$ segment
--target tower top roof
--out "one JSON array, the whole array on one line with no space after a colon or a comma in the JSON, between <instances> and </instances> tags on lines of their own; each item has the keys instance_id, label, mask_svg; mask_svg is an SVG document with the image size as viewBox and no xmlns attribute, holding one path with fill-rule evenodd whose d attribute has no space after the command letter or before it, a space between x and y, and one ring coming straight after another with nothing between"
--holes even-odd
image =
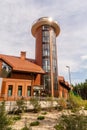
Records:
<instances>
[{"instance_id":1,"label":"tower top roof","mask_svg":"<svg viewBox=\"0 0 87 130\"><path fill-rule=\"evenodd\" d=\"M47 25L52 26L54 28L56 35L57 36L58 36L60 32L60 28L56 20L55 22L51 17L42 17L38 19L39 20L34 21L31 29L32 35L35 37L36 32L37 28L41 27L39 26Z\"/></svg>"}]
</instances>

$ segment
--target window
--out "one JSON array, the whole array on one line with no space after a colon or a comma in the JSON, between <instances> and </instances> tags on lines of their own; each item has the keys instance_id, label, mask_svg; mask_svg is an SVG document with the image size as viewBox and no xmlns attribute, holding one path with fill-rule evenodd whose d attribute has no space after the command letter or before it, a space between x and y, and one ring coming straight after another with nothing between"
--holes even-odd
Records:
<instances>
[{"instance_id":1,"label":"window","mask_svg":"<svg viewBox=\"0 0 87 130\"><path fill-rule=\"evenodd\" d=\"M57 69L57 63L56 59L53 59L53 72L56 73Z\"/></svg>"},{"instance_id":2,"label":"window","mask_svg":"<svg viewBox=\"0 0 87 130\"><path fill-rule=\"evenodd\" d=\"M47 74L43 76L44 86L45 89L49 91L50 89L51 91L51 83L50 85L51 82L50 75Z\"/></svg>"},{"instance_id":3,"label":"window","mask_svg":"<svg viewBox=\"0 0 87 130\"><path fill-rule=\"evenodd\" d=\"M43 42L49 42L50 40L50 35L49 31L43 31Z\"/></svg>"},{"instance_id":4,"label":"window","mask_svg":"<svg viewBox=\"0 0 87 130\"><path fill-rule=\"evenodd\" d=\"M27 96L31 96L31 86L27 86Z\"/></svg>"},{"instance_id":5,"label":"window","mask_svg":"<svg viewBox=\"0 0 87 130\"><path fill-rule=\"evenodd\" d=\"M50 40L51 39L47 36L43 36L43 42L49 42Z\"/></svg>"},{"instance_id":6,"label":"window","mask_svg":"<svg viewBox=\"0 0 87 130\"><path fill-rule=\"evenodd\" d=\"M44 58L43 61L43 69L47 72L51 71L50 70L50 59L46 58Z\"/></svg>"},{"instance_id":7,"label":"window","mask_svg":"<svg viewBox=\"0 0 87 130\"><path fill-rule=\"evenodd\" d=\"M8 96L12 96L13 86L14 85L9 85L8 88Z\"/></svg>"},{"instance_id":8,"label":"window","mask_svg":"<svg viewBox=\"0 0 87 130\"><path fill-rule=\"evenodd\" d=\"M50 52L49 48L49 44L43 44L43 56L49 56Z\"/></svg>"},{"instance_id":9,"label":"window","mask_svg":"<svg viewBox=\"0 0 87 130\"><path fill-rule=\"evenodd\" d=\"M56 35L54 31L55 30L51 30L51 39L53 44L56 44Z\"/></svg>"},{"instance_id":10,"label":"window","mask_svg":"<svg viewBox=\"0 0 87 130\"><path fill-rule=\"evenodd\" d=\"M18 86L18 96L22 96L22 86Z\"/></svg>"},{"instance_id":11,"label":"window","mask_svg":"<svg viewBox=\"0 0 87 130\"><path fill-rule=\"evenodd\" d=\"M49 38L49 31L43 31L43 36L48 36Z\"/></svg>"},{"instance_id":12,"label":"window","mask_svg":"<svg viewBox=\"0 0 87 130\"><path fill-rule=\"evenodd\" d=\"M42 30L49 30L49 26L47 25L46 25L42 27Z\"/></svg>"},{"instance_id":13,"label":"window","mask_svg":"<svg viewBox=\"0 0 87 130\"><path fill-rule=\"evenodd\" d=\"M11 67L4 62L2 64L2 68L6 70L8 72L9 72L11 71Z\"/></svg>"},{"instance_id":14,"label":"window","mask_svg":"<svg viewBox=\"0 0 87 130\"><path fill-rule=\"evenodd\" d=\"M48 56L48 50L46 49L44 50L43 51L43 56Z\"/></svg>"}]
</instances>

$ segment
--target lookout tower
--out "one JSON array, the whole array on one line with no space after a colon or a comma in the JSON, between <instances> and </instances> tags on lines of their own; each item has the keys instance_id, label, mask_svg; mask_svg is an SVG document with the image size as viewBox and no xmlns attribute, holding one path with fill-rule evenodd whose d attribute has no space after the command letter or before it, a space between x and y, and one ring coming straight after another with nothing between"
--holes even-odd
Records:
<instances>
[{"instance_id":1,"label":"lookout tower","mask_svg":"<svg viewBox=\"0 0 87 130\"><path fill-rule=\"evenodd\" d=\"M57 52L56 48L57 50L56 43L56 38L59 34L60 32L60 28L57 23L57 22L52 19L53 18L47 17L44 17L40 18L33 23L31 30L32 34L36 39L36 64L37 64L43 68L46 73L42 76L42 80L45 90L52 96L54 96L54 91L58 90L58 80L57 63Z\"/></svg>"}]
</instances>

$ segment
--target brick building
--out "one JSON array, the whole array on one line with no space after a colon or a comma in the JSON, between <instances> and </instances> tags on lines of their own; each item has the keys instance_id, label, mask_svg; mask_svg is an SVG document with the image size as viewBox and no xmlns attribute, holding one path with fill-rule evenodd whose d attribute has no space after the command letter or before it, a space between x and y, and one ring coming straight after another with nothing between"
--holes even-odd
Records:
<instances>
[{"instance_id":1,"label":"brick building","mask_svg":"<svg viewBox=\"0 0 87 130\"><path fill-rule=\"evenodd\" d=\"M25 97L23 98L28 99L32 96L39 95L43 93L54 97L63 97L67 98L68 94L68 92L70 89L69 84L66 82L65 81L63 77L59 76L58 77L57 60L56 41L56 36L58 36L60 31L60 29L56 21L54 21L50 18L46 17L43 17L34 22L34 23L31 30L32 34L36 39L36 49L35 60L30 59L26 58L26 52L21 52L20 57L11 56L7 55L0 54L0 100L15 100L21 97Z\"/></svg>"}]
</instances>

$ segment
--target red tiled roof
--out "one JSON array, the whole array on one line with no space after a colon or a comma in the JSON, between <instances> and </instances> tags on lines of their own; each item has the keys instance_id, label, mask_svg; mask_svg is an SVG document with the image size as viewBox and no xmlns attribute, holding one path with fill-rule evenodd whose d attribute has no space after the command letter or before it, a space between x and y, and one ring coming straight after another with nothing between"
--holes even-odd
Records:
<instances>
[{"instance_id":1,"label":"red tiled roof","mask_svg":"<svg viewBox=\"0 0 87 130\"><path fill-rule=\"evenodd\" d=\"M65 80L63 76L58 76L58 80L59 82L64 84L66 87L70 89L70 86L68 82L66 81Z\"/></svg>"},{"instance_id":2,"label":"red tiled roof","mask_svg":"<svg viewBox=\"0 0 87 130\"><path fill-rule=\"evenodd\" d=\"M58 76L58 81L61 82L65 82L65 80L63 76Z\"/></svg>"},{"instance_id":3,"label":"red tiled roof","mask_svg":"<svg viewBox=\"0 0 87 130\"><path fill-rule=\"evenodd\" d=\"M24 59L24 60L20 58L22 57L18 57L6 55L0 54L0 59L1 59L9 65L11 66L13 70L18 71L32 72L40 73L44 73L44 70L39 66L29 61L29 59Z\"/></svg>"},{"instance_id":4,"label":"red tiled roof","mask_svg":"<svg viewBox=\"0 0 87 130\"><path fill-rule=\"evenodd\" d=\"M66 86L70 86L69 85L68 81L65 81Z\"/></svg>"}]
</instances>

